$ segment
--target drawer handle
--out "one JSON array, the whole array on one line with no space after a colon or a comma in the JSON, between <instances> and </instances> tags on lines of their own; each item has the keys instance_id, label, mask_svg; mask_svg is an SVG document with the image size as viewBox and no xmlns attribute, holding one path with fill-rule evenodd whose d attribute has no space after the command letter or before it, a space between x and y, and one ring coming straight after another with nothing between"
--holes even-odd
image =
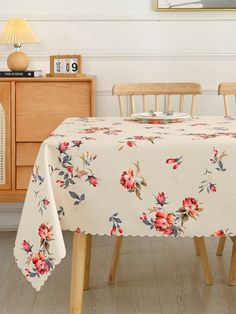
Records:
<instances>
[{"instance_id":1,"label":"drawer handle","mask_svg":"<svg viewBox=\"0 0 236 314\"><path fill-rule=\"evenodd\" d=\"M3 107L1 103L0 104L0 184L5 184L5 147L6 143L5 138L5 115Z\"/></svg>"}]
</instances>

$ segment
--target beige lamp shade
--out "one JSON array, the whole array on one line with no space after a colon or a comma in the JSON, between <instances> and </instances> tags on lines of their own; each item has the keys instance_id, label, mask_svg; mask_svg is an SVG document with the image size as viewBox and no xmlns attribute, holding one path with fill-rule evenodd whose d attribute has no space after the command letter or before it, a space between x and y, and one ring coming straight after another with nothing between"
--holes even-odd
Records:
<instances>
[{"instance_id":1,"label":"beige lamp shade","mask_svg":"<svg viewBox=\"0 0 236 314\"><path fill-rule=\"evenodd\" d=\"M4 28L0 33L0 44L8 44L19 45L27 43L34 43L39 42L39 41L36 35L34 34L29 25L25 20L21 19L11 19L13 20L9 20Z\"/></svg>"},{"instance_id":2,"label":"beige lamp shade","mask_svg":"<svg viewBox=\"0 0 236 314\"><path fill-rule=\"evenodd\" d=\"M7 62L8 67L13 71L25 71L29 65L29 61L28 57L24 52L20 51L21 44L34 43L39 42L38 37L34 34L29 25L25 20L21 19L10 19L7 23L3 30L0 33L0 44L12 44L17 51L11 53L8 57Z\"/></svg>"}]
</instances>

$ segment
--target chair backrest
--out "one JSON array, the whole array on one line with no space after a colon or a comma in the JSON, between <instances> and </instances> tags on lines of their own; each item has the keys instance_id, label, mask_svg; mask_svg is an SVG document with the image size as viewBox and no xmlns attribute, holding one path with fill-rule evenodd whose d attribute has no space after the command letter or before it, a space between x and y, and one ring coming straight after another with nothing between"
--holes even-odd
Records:
<instances>
[{"instance_id":1,"label":"chair backrest","mask_svg":"<svg viewBox=\"0 0 236 314\"><path fill-rule=\"evenodd\" d=\"M227 118L230 114L229 107L229 101L228 96L231 95L235 96L235 103L236 101L236 83L234 82L226 82L224 83L220 83L218 87L218 93L219 95L223 95L224 101L224 107L225 115Z\"/></svg>"},{"instance_id":2,"label":"chair backrest","mask_svg":"<svg viewBox=\"0 0 236 314\"><path fill-rule=\"evenodd\" d=\"M151 95L155 96L155 111L160 111L159 106L159 96L163 95L166 96L166 111L173 111L173 95L180 95L179 104L179 111L182 112L184 104L184 95L192 95L191 106L191 114L193 117L195 110L195 105L196 95L201 94L201 85L197 83L123 83L121 84L117 84L113 86L113 95L118 96L121 116L126 116L126 112L125 108L127 98L129 99L131 106L131 114L136 112L135 96L142 96L142 100L143 110L145 113L147 110L147 96Z\"/></svg>"}]
</instances>

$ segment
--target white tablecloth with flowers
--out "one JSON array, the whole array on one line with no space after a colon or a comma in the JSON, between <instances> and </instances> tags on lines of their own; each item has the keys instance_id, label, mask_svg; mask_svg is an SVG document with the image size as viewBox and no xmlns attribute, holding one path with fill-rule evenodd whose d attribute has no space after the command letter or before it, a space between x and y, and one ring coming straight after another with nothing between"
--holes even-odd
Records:
<instances>
[{"instance_id":1,"label":"white tablecloth with flowers","mask_svg":"<svg viewBox=\"0 0 236 314\"><path fill-rule=\"evenodd\" d=\"M36 160L24 206L16 240L14 252L18 265L32 285L39 290L55 267L66 254L63 238L62 229L101 235L164 236L174 237L185 236L219 236L236 235L236 119L220 117L198 117L181 123L163 124L143 124L119 118L67 118L42 145Z\"/></svg>"}]
</instances>

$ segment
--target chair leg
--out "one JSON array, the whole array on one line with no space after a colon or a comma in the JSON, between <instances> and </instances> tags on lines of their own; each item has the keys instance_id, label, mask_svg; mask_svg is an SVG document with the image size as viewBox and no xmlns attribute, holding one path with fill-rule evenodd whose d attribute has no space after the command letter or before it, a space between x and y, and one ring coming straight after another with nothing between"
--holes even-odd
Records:
<instances>
[{"instance_id":1,"label":"chair leg","mask_svg":"<svg viewBox=\"0 0 236 314\"><path fill-rule=\"evenodd\" d=\"M222 256L223 254L225 244L226 238L227 237L221 237L219 240L217 249L216 254L218 256Z\"/></svg>"},{"instance_id":2,"label":"chair leg","mask_svg":"<svg viewBox=\"0 0 236 314\"><path fill-rule=\"evenodd\" d=\"M228 285L232 286L235 285L236 281L236 236L232 237L231 238L233 242L232 252L231 263L229 274L228 281Z\"/></svg>"},{"instance_id":3,"label":"chair leg","mask_svg":"<svg viewBox=\"0 0 236 314\"><path fill-rule=\"evenodd\" d=\"M120 255L121 248L123 239L123 236L120 236L116 237L114 249L113 250L112 259L110 271L108 281L109 284L114 284L116 279L116 274L117 272Z\"/></svg>"},{"instance_id":4,"label":"chair leg","mask_svg":"<svg viewBox=\"0 0 236 314\"><path fill-rule=\"evenodd\" d=\"M197 237L195 237L193 238L195 250L195 254L199 256L200 255L200 251L199 250Z\"/></svg>"},{"instance_id":5,"label":"chair leg","mask_svg":"<svg viewBox=\"0 0 236 314\"><path fill-rule=\"evenodd\" d=\"M72 253L72 261L71 280L70 303L70 314L82 314L83 304L83 292L85 272L86 253L87 237L88 237L86 234L74 232L73 234Z\"/></svg>"},{"instance_id":6,"label":"chair leg","mask_svg":"<svg viewBox=\"0 0 236 314\"><path fill-rule=\"evenodd\" d=\"M85 268L84 285L84 290L88 290L89 288L90 273L91 257L92 238L92 235L89 234L87 235L86 252Z\"/></svg>"},{"instance_id":7,"label":"chair leg","mask_svg":"<svg viewBox=\"0 0 236 314\"><path fill-rule=\"evenodd\" d=\"M211 272L211 269L209 264L208 257L205 244L205 240L204 237L196 237L199 250L201 262L204 274L205 279L205 283L208 285L209 285L213 284L213 280Z\"/></svg>"}]
</instances>

